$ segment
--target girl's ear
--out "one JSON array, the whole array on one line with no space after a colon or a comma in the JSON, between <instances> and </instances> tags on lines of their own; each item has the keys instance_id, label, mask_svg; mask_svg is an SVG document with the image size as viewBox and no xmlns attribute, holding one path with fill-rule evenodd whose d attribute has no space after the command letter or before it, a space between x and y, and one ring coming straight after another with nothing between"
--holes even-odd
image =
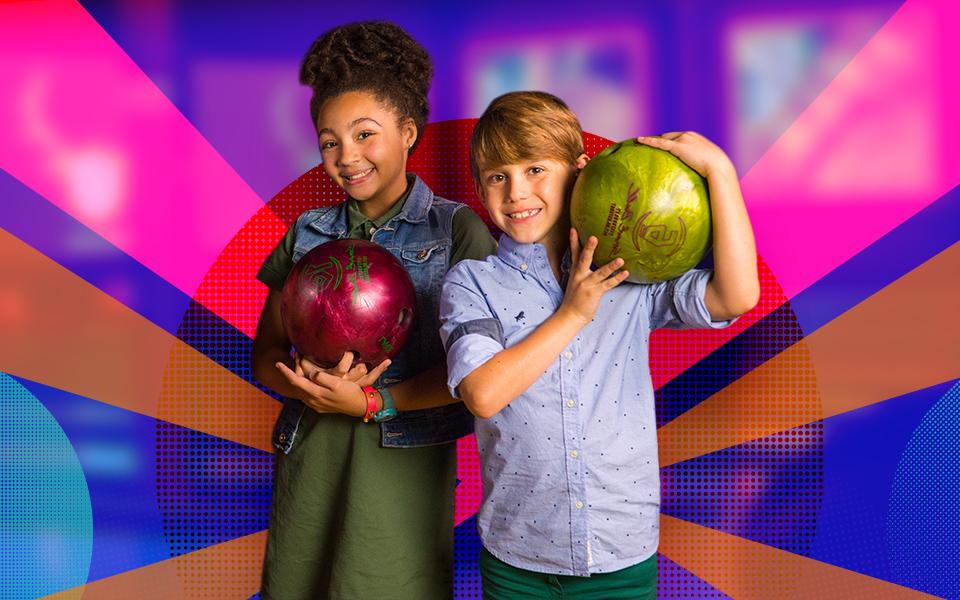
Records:
<instances>
[{"instance_id":1,"label":"girl's ear","mask_svg":"<svg viewBox=\"0 0 960 600\"><path fill-rule=\"evenodd\" d=\"M399 125L402 140L408 155L410 149L416 141L418 139L419 133L417 126L413 119L408 117L409 118L403 120Z\"/></svg>"}]
</instances>

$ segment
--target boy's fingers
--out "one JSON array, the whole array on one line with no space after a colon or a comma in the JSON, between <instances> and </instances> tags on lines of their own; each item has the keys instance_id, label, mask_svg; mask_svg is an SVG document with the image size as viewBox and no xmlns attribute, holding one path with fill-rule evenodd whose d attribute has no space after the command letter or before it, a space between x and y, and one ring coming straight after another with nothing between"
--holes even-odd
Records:
<instances>
[{"instance_id":1,"label":"boy's fingers","mask_svg":"<svg viewBox=\"0 0 960 600\"><path fill-rule=\"evenodd\" d=\"M626 280L629 275L629 271L624 270L610 277L603 282L605 289L611 289Z\"/></svg>"},{"instance_id":2,"label":"boy's fingers","mask_svg":"<svg viewBox=\"0 0 960 600\"><path fill-rule=\"evenodd\" d=\"M578 268L581 270L588 270L593 260L593 254L598 244L598 239L594 236L590 236L580 253L578 264Z\"/></svg>"},{"instance_id":3,"label":"boy's fingers","mask_svg":"<svg viewBox=\"0 0 960 600\"><path fill-rule=\"evenodd\" d=\"M579 257L580 252L579 237L575 229L571 227L569 235L570 239L570 244L571 260L572 264L576 265Z\"/></svg>"},{"instance_id":4,"label":"boy's fingers","mask_svg":"<svg viewBox=\"0 0 960 600\"><path fill-rule=\"evenodd\" d=\"M597 269L594 274L601 279L605 279L618 269L623 266L624 260L619 257L614 258L614 259Z\"/></svg>"}]
</instances>

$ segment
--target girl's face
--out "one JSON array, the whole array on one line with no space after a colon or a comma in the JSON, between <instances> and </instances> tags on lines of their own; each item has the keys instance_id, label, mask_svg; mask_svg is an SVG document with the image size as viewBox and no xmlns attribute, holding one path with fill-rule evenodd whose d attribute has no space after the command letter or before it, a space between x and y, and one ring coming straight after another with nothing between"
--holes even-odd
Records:
<instances>
[{"instance_id":1,"label":"girl's face","mask_svg":"<svg viewBox=\"0 0 960 600\"><path fill-rule=\"evenodd\" d=\"M353 198L358 201L361 210L368 218L376 218L384 214L406 190L406 163L409 149L416 139L418 132L412 118L399 122L395 110L385 105L369 92L351 91L327 100L320 108L317 123L319 142L325 172Z\"/></svg>"}]
</instances>

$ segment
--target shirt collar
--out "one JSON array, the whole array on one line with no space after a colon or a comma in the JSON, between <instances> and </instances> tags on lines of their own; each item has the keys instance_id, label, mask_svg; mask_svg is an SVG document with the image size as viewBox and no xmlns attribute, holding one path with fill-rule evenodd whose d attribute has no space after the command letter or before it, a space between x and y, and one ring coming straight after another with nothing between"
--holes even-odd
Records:
<instances>
[{"instance_id":1,"label":"shirt collar","mask_svg":"<svg viewBox=\"0 0 960 600\"><path fill-rule=\"evenodd\" d=\"M522 244L515 241L504 233L499 239L498 257L508 265L522 271L526 271L534 266L549 269L549 262L545 248L542 244L536 243Z\"/></svg>"}]
</instances>

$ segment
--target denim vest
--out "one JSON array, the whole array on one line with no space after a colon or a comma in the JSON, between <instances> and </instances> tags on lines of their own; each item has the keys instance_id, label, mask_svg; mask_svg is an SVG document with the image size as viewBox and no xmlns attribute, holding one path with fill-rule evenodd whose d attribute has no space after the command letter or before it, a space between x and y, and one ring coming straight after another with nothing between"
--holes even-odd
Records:
<instances>
[{"instance_id":1,"label":"denim vest","mask_svg":"<svg viewBox=\"0 0 960 600\"><path fill-rule=\"evenodd\" d=\"M416 177L402 211L373 233L371 240L385 248L401 261L413 281L417 299L416 322L407 342L375 384L381 387L395 384L443 362L445 358L439 334L439 299L444 276L449 267L452 242L452 223L455 212L466 206L436 196L419 177ZM447 443L473 432L474 417L461 402L438 408L400 412L394 419L380 424L382 445L394 447L419 447ZM348 236L347 205L342 203L335 206L309 210L300 215L295 225L294 263L317 245ZM300 400L287 398L273 432L273 444L280 451L287 454L293 445L305 406Z\"/></svg>"}]
</instances>

